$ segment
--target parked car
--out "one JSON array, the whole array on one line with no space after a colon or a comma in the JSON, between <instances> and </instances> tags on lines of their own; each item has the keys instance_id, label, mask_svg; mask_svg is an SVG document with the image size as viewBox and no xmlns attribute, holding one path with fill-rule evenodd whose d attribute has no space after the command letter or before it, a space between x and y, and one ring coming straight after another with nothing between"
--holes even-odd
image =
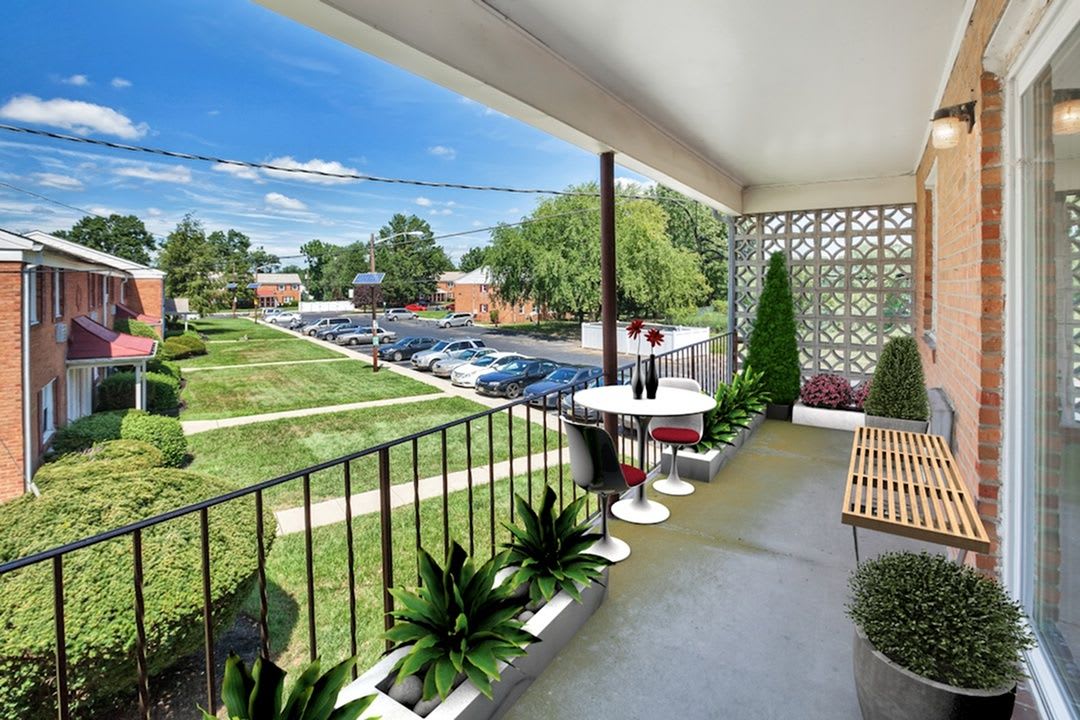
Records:
<instances>
[{"instance_id":1,"label":"parked car","mask_svg":"<svg viewBox=\"0 0 1080 720\"><path fill-rule=\"evenodd\" d=\"M451 353L445 358L438 360L432 364L431 369L433 374L438 377L449 378L454 369L473 360L496 352L493 348L471 348L455 351Z\"/></svg>"},{"instance_id":2,"label":"parked car","mask_svg":"<svg viewBox=\"0 0 1080 720\"><path fill-rule=\"evenodd\" d=\"M559 408L560 414L569 419L585 423L597 423L601 421L601 414L576 402L574 392L563 394L559 402ZM606 383L602 374L589 382L589 387L602 386ZM629 416L623 416L623 426L628 429L632 429L634 420ZM622 384L628 384L630 379L625 379Z\"/></svg>"},{"instance_id":3,"label":"parked car","mask_svg":"<svg viewBox=\"0 0 1080 720\"><path fill-rule=\"evenodd\" d=\"M269 321L279 314L283 312L280 308L265 308L261 310L263 318Z\"/></svg>"},{"instance_id":4,"label":"parked car","mask_svg":"<svg viewBox=\"0 0 1080 720\"><path fill-rule=\"evenodd\" d=\"M386 345L380 345L379 354L381 359L400 361L409 359L417 353L431 348L439 342L437 338L425 337L410 337L399 338L396 342Z\"/></svg>"},{"instance_id":5,"label":"parked car","mask_svg":"<svg viewBox=\"0 0 1080 720\"><path fill-rule=\"evenodd\" d=\"M452 384L461 387L474 388L479 375L501 369L512 362L526 357L520 354L509 352L496 352L471 361L456 368L452 372L450 377Z\"/></svg>"},{"instance_id":6,"label":"parked car","mask_svg":"<svg viewBox=\"0 0 1080 720\"><path fill-rule=\"evenodd\" d=\"M461 326L469 326L473 325L473 314L468 312L451 312L436 321L436 326L440 328L447 328Z\"/></svg>"},{"instance_id":7,"label":"parked car","mask_svg":"<svg viewBox=\"0 0 1080 720\"><path fill-rule=\"evenodd\" d=\"M428 350L413 355L411 362L413 368L423 370L430 370L433 363L446 357L450 353L462 349L485 347L484 341L477 339L462 339L458 340L446 340L438 342Z\"/></svg>"},{"instance_id":8,"label":"parked car","mask_svg":"<svg viewBox=\"0 0 1080 720\"><path fill-rule=\"evenodd\" d=\"M504 368L494 372L484 374L477 380L476 387L477 392L483 395L503 397L510 399L515 399L521 396L526 386L542 379L559 367L559 362L543 359L520 359L509 364Z\"/></svg>"},{"instance_id":9,"label":"parked car","mask_svg":"<svg viewBox=\"0 0 1080 720\"><path fill-rule=\"evenodd\" d=\"M315 336L316 332L321 329L332 325L347 324L352 324L350 318L344 317L336 317L334 318L322 318L313 323L304 326L302 330L303 334L310 336Z\"/></svg>"},{"instance_id":10,"label":"parked car","mask_svg":"<svg viewBox=\"0 0 1080 720\"><path fill-rule=\"evenodd\" d=\"M332 324L318 329L315 333L314 338L334 342L340 335L353 332L364 327L370 327L370 321L363 323L357 320L353 320L344 324Z\"/></svg>"},{"instance_id":11,"label":"parked car","mask_svg":"<svg viewBox=\"0 0 1080 720\"><path fill-rule=\"evenodd\" d=\"M579 390L596 386L603 373L602 368L595 366L564 366L557 369L541 380L525 387L524 394L531 397L529 401L531 405L542 406L546 409L554 409L558 407L560 397L557 391L561 388Z\"/></svg>"},{"instance_id":12,"label":"parked car","mask_svg":"<svg viewBox=\"0 0 1080 720\"><path fill-rule=\"evenodd\" d=\"M364 344L371 344L373 340L372 327L360 327L338 335L335 341L340 345L350 345L354 346ZM381 327L377 328L378 341L380 345L384 343L392 343L396 340L397 336L395 332L386 330Z\"/></svg>"},{"instance_id":13,"label":"parked car","mask_svg":"<svg viewBox=\"0 0 1080 720\"><path fill-rule=\"evenodd\" d=\"M416 313L406 308L390 308L385 311L383 315L384 320L389 321L394 321L400 319L415 319L418 317Z\"/></svg>"},{"instance_id":14,"label":"parked car","mask_svg":"<svg viewBox=\"0 0 1080 720\"><path fill-rule=\"evenodd\" d=\"M429 309L426 301L418 301L413 303L406 305L404 309L415 313Z\"/></svg>"},{"instance_id":15,"label":"parked car","mask_svg":"<svg viewBox=\"0 0 1080 720\"><path fill-rule=\"evenodd\" d=\"M274 323L280 325L292 326L294 321L299 322L301 319L299 313L289 311L279 313L268 320Z\"/></svg>"}]
</instances>

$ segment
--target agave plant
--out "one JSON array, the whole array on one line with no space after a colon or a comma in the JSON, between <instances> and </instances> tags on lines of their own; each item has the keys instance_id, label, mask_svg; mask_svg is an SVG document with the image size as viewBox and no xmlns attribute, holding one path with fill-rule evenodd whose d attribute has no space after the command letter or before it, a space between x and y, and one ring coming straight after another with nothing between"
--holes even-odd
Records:
<instances>
[{"instance_id":1,"label":"agave plant","mask_svg":"<svg viewBox=\"0 0 1080 720\"><path fill-rule=\"evenodd\" d=\"M508 550L507 563L519 567L509 582L513 588L529 582L530 601L549 601L561 590L565 590L575 601L582 602L577 584L587 585L601 577L601 569L611 563L604 558L586 551L603 536L590 532L592 526L586 521L578 522L587 497L583 496L568 505L561 513L556 510L556 494L551 487L547 487L538 514L520 495L514 498L522 528L503 523L512 535L512 539L503 546Z\"/></svg>"},{"instance_id":2,"label":"agave plant","mask_svg":"<svg viewBox=\"0 0 1080 720\"><path fill-rule=\"evenodd\" d=\"M398 588L389 590L398 603L391 614L397 623L385 634L395 648L411 644L411 650L394 665L398 682L412 674L423 674L423 699L428 700L437 695L444 700L453 689L457 676L463 672L488 699L492 697L491 682L499 679L497 664L525 654L525 646L537 640L514 617L524 609L522 601L512 598L509 584L494 585L495 575L505 563L507 553L500 553L477 568L460 545L455 542L443 568L422 548L419 553L420 587L414 591Z\"/></svg>"},{"instance_id":3,"label":"agave plant","mask_svg":"<svg viewBox=\"0 0 1080 720\"><path fill-rule=\"evenodd\" d=\"M225 663L222 697L230 720L356 720L374 701L375 695L365 696L335 708L339 693L350 678L350 671L356 662L356 658L349 658L322 674L319 659L312 662L300 675L283 708L282 703L286 672L266 658L258 657L249 673L242 659L231 652ZM203 720L216 720L216 716L202 710Z\"/></svg>"}]
</instances>

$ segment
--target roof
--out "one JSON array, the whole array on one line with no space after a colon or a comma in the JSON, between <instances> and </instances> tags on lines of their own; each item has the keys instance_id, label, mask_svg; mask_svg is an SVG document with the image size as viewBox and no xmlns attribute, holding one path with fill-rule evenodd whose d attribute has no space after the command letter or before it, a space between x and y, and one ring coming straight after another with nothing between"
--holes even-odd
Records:
<instances>
[{"instance_id":1,"label":"roof","mask_svg":"<svg viewBox=\"0 0 1080 720\"><path fill-rule=\"evenodd\" d=\"M120 303L116 303L116 308L117 314L126 317L135 319L144 322L153 324L160 322L161 318L138 312Z\"/></svg>"},{"instance_id":2,"label":"roof","mask_svg":"<svg viewBox=\"0 0 1080 720\"><path fill-rule=\"evenodd\" d=\"M259 273L254 277L257 284L301 284L301 279L298 273Z\"/></svg>"},{"instance_id":3,"label":"roof","mask_svg":"<svg viewBox=\"0 0 1080 720\"><path fill-rule=\"evenodd\" d=\"M457 285L488 285L492 284L490 270L487 266L483 266L467 273L455 281Z\"/></svg>"},{"instance_id":4,"label":"roof","mask_svg":"<svg viewBox=\"0 0 1080 720\"><path fill-rule=\"evenodd\" d=\"M256 288L256 297L274 297L277 291L276 288L268 284L262 285Z\"/></svg>"},{"instance_id":5,"label":"roof","mask_svg":"<svg viewBox=\"0 0 1080 720\"><path fill-rule=\"evenodd\" d=\"M462 277L466 275L467 273L460 271L448 271L439 275L438 282L443 282L450 283L457 282Z\"/></svg>"},{"instance_id":6,"label":"roof","mask_svg":"<svg viewBox=\"0 0 1080 720\"><path fill-rule=\"evenodd\" d=\"M109 329L85 316L80 316L72 320L67 356L67 361L107 360L122 358L140 359L153 357L157 344L156 340L122 333Z\"/></svg>"},{"instance_id":7,"label":"roof","mask_svg":"<svg viewBox=\"0 0 1080 720\"><path fill-rule=\"evenodd\" d=\"M40 244L46 248L91 263L103 266L109 269L120 271L133 277L153 277L162 278L166 275L163 271L95 249L39 231L26 232L26 237Z\"/></svg>"}]
</instances>

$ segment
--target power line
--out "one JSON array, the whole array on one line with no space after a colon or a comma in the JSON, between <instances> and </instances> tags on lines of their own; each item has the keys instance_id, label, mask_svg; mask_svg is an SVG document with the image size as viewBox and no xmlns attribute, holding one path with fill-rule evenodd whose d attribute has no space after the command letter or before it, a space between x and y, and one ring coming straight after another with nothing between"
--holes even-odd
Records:
<instances>
[{"instance_id":1,"label":"power line","mask_svg":"<svg viewBox=\"0 0 1080 720\"><path fill-rule=\"evenodd\" d=\"M0 182L0 186L28 195L59 206L82 213L85 215L91 215L103 219L109 219L104 216L87 209L81 208L59 201L36 192L32 191L4 182Z\"/></svg>"}]
</instances>

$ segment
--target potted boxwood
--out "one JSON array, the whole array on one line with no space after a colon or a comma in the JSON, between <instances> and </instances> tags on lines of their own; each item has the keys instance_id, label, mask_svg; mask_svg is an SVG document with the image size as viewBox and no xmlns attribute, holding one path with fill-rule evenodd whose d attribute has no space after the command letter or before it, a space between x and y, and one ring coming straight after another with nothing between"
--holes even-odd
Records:
<instances>
[{"instance_id":1,"label":"potted boxwood","mask_svg":"<svg viewBox=\"0 0 1080 720\"><path fill-rule=\"evenodd\" d=\"M801 374L797 341L793 299L784 254L776 251L770 258L753 328L749 340L747 363L764 374L764 390L769 394L768 418L790 420L792 406L799 394Z\"/></svg>"},{"instance_id":2,"label":"potted boxwood","mask_svg":"<svg viewBox=\"0 0 1080 720\"><path fill-rule=\"evenodd\" d=\"M793 408L792 421L797 424L844 430L852 430L865 424L865 416L861 410L855 406L855 393L849 381L842 376L825 373L812 376L803 386L800 392L800 400Z\"/></svg>"},{"instance_id":3,"label":"potted boxwood","mask_svg":"<svg viewBox=\"0 0 1080 720\"><path fill-rule=\"evenodd\" d=\"M857 695L864 720L1004 720L1011 717L1017 684L1023 677L1022 652L1035 646L1020 605L1010 599L1000 584L969 567L959 565L938 554L900 552L888 553L862 564L852 575L850 585L852 596L846 611L855 623L854 670Z\"/></svg>"},{"instance_id":4,"label":"potted boxwood","mask_svg":"<svg viewBox=\"0 0 1080 720\"><path fill-rule=\"evenodd\" d=\"M907 336L890 339L882 350L864 406L867 426L915 432L925 432L928 426L929 405L921 359L914 337Z\"/></svg>"}]
</instances>

